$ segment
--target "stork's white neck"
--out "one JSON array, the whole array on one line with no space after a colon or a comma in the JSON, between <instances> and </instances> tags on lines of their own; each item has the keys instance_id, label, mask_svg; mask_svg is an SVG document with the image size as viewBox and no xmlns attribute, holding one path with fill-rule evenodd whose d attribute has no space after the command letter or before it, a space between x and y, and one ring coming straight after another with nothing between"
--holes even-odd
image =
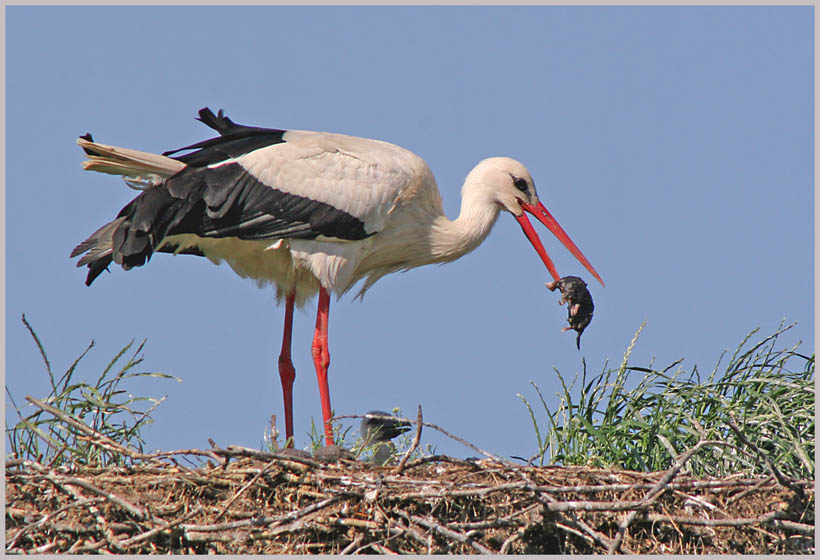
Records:
<instances>
[{"instance_id":1,"label":"stork's white neck","mask_svg":"<svg viewBox=\"0 0 820 560\"><path fill-rule=\"evenodd\" d=\"M434 220L430 236L431 252L436 261L444 262L454 260L471 251L480 245L490 232L498 216L500 208L492 197L492 192L478 184L467 182L462 190L462 200L460 214L455 220L450 220L445 216L438 217Z\"/></svg>"}]
</instances>

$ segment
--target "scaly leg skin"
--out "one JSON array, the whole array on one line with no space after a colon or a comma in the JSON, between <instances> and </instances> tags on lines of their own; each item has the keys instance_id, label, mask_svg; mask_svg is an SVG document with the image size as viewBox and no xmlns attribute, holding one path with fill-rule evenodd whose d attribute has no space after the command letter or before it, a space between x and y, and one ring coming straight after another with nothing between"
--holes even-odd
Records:
<instances>
[{"instance_id":1,"label":"scaly leg skin","mask_svg":"<svg viewBox=\"0 0 820 560\"><path fill-rule=\"evenodd\" d=\"M328 291L323 287L319 290L319 298L316 324L312 346L312 353L318 380L323 416L324 431L326 439L326 445L333 445L333 438L332 427L329 421L332 416L327 374L330 360L328 348L328 319L330 296Z\"/></svg>"},{"instance_id":2,"label":"scaly leg skin","mask_svg":"<svg viewBox=\"0 0 820 560\"><path fill-rule=\"evenodd\" d=\"M293 420L292 397L292 389L295 377L295 370L291 358L291 343L295 294L291 293L286 297L285 317L282 348L278 361L278 365L282 386L284 402L286 447L293 447Z\"/></svg>"}]
</instances>

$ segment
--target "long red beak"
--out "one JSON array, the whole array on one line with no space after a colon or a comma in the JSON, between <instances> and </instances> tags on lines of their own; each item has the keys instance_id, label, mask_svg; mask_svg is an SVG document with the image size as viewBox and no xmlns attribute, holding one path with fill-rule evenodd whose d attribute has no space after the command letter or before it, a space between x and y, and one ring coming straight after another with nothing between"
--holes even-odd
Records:
<instances>
[{"instance_id":1,"label":"long red beak","mask_svg":"<svg viewBox=\"0 0 820 560\"><path fill-rule=\"evenodd\" d=\"M540 201L535 205L521 202L522 208L534 216L550 230L559 240L601 284L605 285L600 276L582 253ZM525 234L543 261L555 281L561 280L559 276L552 261L548 255L525 213L515 217Z\"/></svg>"}]
</instances>

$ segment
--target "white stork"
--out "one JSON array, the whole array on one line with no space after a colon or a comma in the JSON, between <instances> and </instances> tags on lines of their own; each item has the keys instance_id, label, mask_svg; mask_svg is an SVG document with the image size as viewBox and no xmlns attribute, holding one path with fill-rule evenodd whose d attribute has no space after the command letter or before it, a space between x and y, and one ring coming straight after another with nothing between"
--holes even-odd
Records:
<instances>
[{"instance_id":1,"label":"white stork","mask_svg":"<svg viewBox=\"0 0 820 560\"><path fill-rule=\"evenodd\" d=\"M278 365L283 391L287 440L293 445L292 387L295 376L290 347L294 306L301 306L318 291L318 307L312 352L318 379L327 444L332 444L331 409L328 385L328 314L331 291L339 297L364 278L359 297L383 275L424 265L451 261L475 249L489 233L502 209L513 214L556 282L560 278L525 213L529 212L542 222L603 285L599 275L538 199L532 178L522 163L501 156L483 160L468 174L462 190L461 213L454 221L444 215L440 195L429 166L416 154L387 142L328 133L271 129L239 125L205 107L199 113L199 120L218 132L220 136L160 155L94 143L89 133L77 140L88 156L83 168L123 176L128 184L143 190L117 216L72 250L71 257L83 255L76 266L88 266L87 286L113 261L126 270L146 263L155 251L201 255L215 263L226 262L239 276L255 279L259 285L274 284L278 301L285 300L284 334Z\"/></svg>"},{"instance_id":2,"label":"white stork","mask_svg":"<svg viewBox=\"0 0 820 560\"><path fill-rule=\"evenodd\" d=\"M391 440L412 428L411 423L399 419L383 411L373 410L365 414L360 425L360 433L363 441L362 448L373 447L373 453L369 461L378 465L383 465L395 455L396 450Z\"/></svg>"}]
</instances>

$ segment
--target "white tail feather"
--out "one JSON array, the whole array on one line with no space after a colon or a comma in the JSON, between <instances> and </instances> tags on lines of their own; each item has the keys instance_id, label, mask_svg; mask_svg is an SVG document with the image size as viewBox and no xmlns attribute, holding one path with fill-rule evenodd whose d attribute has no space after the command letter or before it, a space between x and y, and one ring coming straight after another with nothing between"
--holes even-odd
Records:
<instances>
[{"instance_id":1,"label":"white tail feather","mask_svg":"<svg viewBox=\"0 0 820 560\"><path fill-rule=\"evenodd\" d=\"M177 160L158 154L100 144L80 137L76 142L86 151L88 159L82 163L84 169L99 172L129 177L153 179L149 176L168 177L184 168L185 164Z\"/></svg>"}]
</instances>

